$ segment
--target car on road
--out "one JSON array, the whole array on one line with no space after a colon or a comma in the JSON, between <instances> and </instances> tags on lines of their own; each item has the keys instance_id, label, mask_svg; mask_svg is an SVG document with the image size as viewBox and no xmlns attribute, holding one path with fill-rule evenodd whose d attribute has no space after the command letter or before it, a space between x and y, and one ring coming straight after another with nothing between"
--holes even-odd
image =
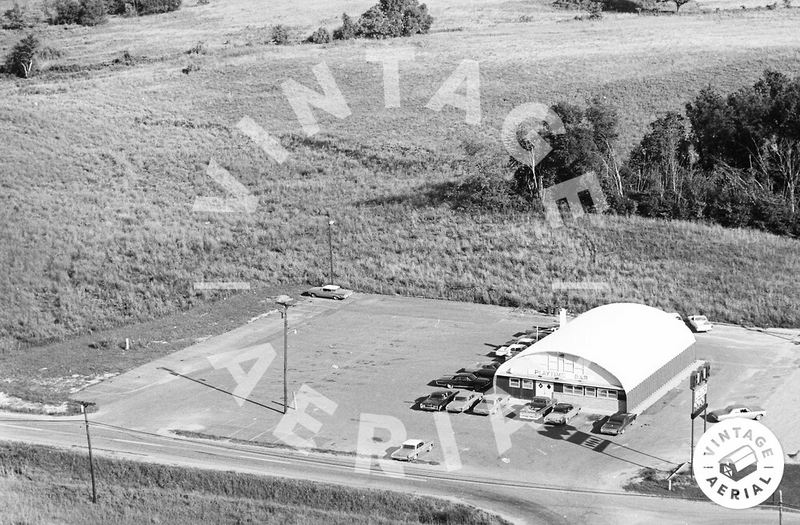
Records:
<instances>
[{"instance_id":1,"label":"car on road","mask_svg":"<svg viewBox=\"0 0 800 525\"><path fill-rule=\"evenodd\" d=\"M549 397L541 396L535 396L532 400L521 408L518 414L519 419L526 420L535 420L545 416L551 411L557 402L557 400Z\"/></svg>"},{"instance_id":2,"label":"car on road","mask_svg":"<svg viewBox=\"0 0 800 525\"><path fill-rule=\"evenodd\" d=\"M451 402L447 405L446 410L449 412L458 413L462 413L467 411L474 407L474 405L482 399L483 395L479 393L471 391L460 391Z\"/></svg>"},{"instance_id":3,"label":"car on road","mask_svg":"<svg viewBox=\"0 0 800 525\"><path fill-rule=\"evenodd\" d=\"M488 394L483 396L481 400L474 406L472 412L481 415L489 415L502 412L510 400L510 396L502 394Z\"/></svg>"},{"instance_id":4,"label":"car on road","mask_svg":"<svg viewBox=\"0 0 800 525\"><path fill-rule=\"evenodd\" d=\"M345 299L353 294L352 290L342 288L337 285L323 285L325 286L315 287L310 289L305 292L305 295L312 297L330 298L336 300L341 300Z\"/></svg>"},{"instance_id":5,"label":"car on road","mask_svg":"<svg viewBox=\"0 0 800 525\"><path fill-rule=\"evenodd\" d=\"M635 414L619 412L608 417L604 424L600 427L600 432L604 434L617 435L624 433L626 427L636 420L637 415Z\"/></svg>"},{"instance_id":6,"label":"car on road","mask_svg":"<svg viewBox=\"0 0 800 525\"><path fill-rule=\"evenodd\" d=\"M549 424L557 424L561 425L569 423L580 411L580 407L569 403L560 402L556 404L550 412L550 413L545 416L544 423Z\"/></svg>"},{"instance_id":7,"label":"car on road","mask_svg":"<svg viewBox=\"0 0 800 525\"><path fill-rule=\"evenodd\" d=\"M706 316L702 315L691 315L687 317L687 321L689 325L694 332L707 332L713 330L713 324L709 322Z\"/></svg>"},{"instance_id":8,"label":"car on road","mask_svg":"<svg viewBox=\"0 0 800 525\"><path fill-rule=\"evenodd\" d=\"M490 363L482 364L472 368L462 368L456 372L459 373L471 373L475 375L480 377L493 378L495 374L501 363L499 362L492 362Z\"/></svg>"},{"instance_id":9,"label":"car on road","mask_svg":"<svg viewBox=\"0 0 800 525\"><path fill-rule=\"evenodd\" d=\"M433 443L417 439L409 439L402 443L401 447L391 454L392 459L400 461L414 461L418 459L420 455L430 452L433 448Z\"/></svg>"},{"instance_id":10,"label":"car on road","mask_svg":"<svg viewBox=\"0 0 800 525\"><path fill-rule=\"evenodd\" d=\"M759 420L766 415L766 411L762 408L754 406L748 406L740 404L735 404L727 407L709 412L708 416L708 420L717 422L733 418L746 418L755 420Z\"/></svg>"},{"instance_id":11,"label":"car on road","mask_svg":"<svg viewBox=\"0 0 800 525\"><path fill-rule=\"evenodd\" d=\"M481 377L471 373L456 373L458 374L443 376L433 381L434 385L444 387L448 389L457 388L463 388L475 390L483 390L491 386L492 382L492 378Z\"/></svg>"},{"instance_id":12,"label":"car on road","mask_svg":"<svg viewBox=\"0 0 800 525\"><path fill-rule=\"evenodd\" d=\"M457 396L458 392L454 390L441 390L431 393L429 396L419 403L419 407L423 410L436 411L444 410L449 403Z\"/></svg>"}]
</instances>

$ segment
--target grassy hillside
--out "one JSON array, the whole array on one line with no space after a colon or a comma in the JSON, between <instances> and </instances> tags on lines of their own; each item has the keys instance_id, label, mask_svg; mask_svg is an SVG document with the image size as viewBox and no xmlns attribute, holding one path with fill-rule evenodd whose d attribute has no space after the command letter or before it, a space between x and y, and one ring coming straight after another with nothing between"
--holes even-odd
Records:
<instances>
[{"instance_id":1,"label":"grassy hillside","mask_svg":"<svg viewBox=\"0 0 800 525\"><path fill-rule=\"evenodd\" d=\"M242 474L179 468L129 461L95 458L95 466L98 478L98 504L92 504L87 459L84 455L45 447L0 443L0 503L3 509L0 524L25 523L161 523L182 524L211 523L314 524L380 524L419 523L489 525L509 523L503 519L467 505L385 491L354 489L327 484Z\"/></svg>"},{"instance_id":2,"label":"grassy hillside","mask_svg":"<svg viewBox=\"0 0 800 525\"><path fill-rule=\"evenodd\" d=\"M792 73L800 70L800 45L796 38L800 9L652 17L617 15L590 24L536 2L431 2L437 33L405 40L277 47L265 44L272 23L288 23L299 38L321 24L333 27L342 11L358 14L371 2L276 2L267 8L253 0L234 0L195 7L191 1L176 13L135 19L115 18L96 28L45 28L40 31L47 44L66 51L56 68L31 81L0 78L0 323L0 347L10 348L175 312L206 298L192 291L192 282L206 280L247 281L257 288L321 282L327 269L326 210L335 216L337 280L359 290L547 307L567 301L550 290L553 280L606 281L611 291L601 296L571 295L569 302L576 310L610 300L631 299L685 312L705 311L714 319L773 325L800 325L797 308L800 244L795 240L705 226L610 218L604 228L580 223L551 232L529 217L503 213L475 216L454 210L432 196L434 185L460 177L450 164L463 157L462 140L480 140L500 160L503 153L497 132L510 108L524 102L581 101L593 95L604 96L620 110L623 136L618 147L624 153L659 112L677 108L708 83L726 91L753 82L766 66ZM317 89L311 67L327 63L353 114L340 120L318 111L322 133L305 138L279 86L288 77ZM431 111L424 106L463 58L481 62L482 125L466 125L460 110ZM214 216L190 211L196 196L224 195L204 171L212 158L260 198L257 212L250 215ZM402 108L385 109L380 66L365 61L365 50L378 46L411 46L418 57L401 68ZM291 158L278 166L235 127L247 115L281 139ZM20 37L18 33L0 31L0 55ZM132 66L112 63L126 50L135 58ZM205 41L206 55L184 54L199 41ZM187 75L180 70L192 62L201 68Z\"/></svg>"}]
</instances>

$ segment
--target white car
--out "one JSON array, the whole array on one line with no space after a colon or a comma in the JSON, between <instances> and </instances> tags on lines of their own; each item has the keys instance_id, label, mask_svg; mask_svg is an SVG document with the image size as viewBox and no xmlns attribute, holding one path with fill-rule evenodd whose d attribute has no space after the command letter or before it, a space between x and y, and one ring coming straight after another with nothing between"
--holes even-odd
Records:
<instances>
[{"instance_id":1,"label":"white car","mask_svg":"<svg viewBox=\"0 0 800 525\"><path fill-rule=\"evenodd\" d=\"M471 409L475 404L479 402L483 395L479 393L470 391L459 391L458 395L447 405L446 410L449 412L458 413L465 412Z\"/></svg>"},{"instance_id":2,"label":"white car","mask_svg":"<svg viewBox=\"0 0 800 525\"><path fill-rule=\"evenodd\" d=\"M474 414L485 415L489 415L502 412L510 400L510 396L501 394L487 394L474 406L472 410Z\"/></svg>"},{"instance_id":3,"label":"white car","mask_svg":"<svg viewBox=\"0 0 800 525\"><path fill-rule=\"evenodd\" d=\"M668 314L669 316L675 318L673 319L677 320L681 322L684 322L684 320L680 313L674 312Z\"/></svg>"},{"instance_id":4,"label":"white car","mask_svg":"<svg viewBox=\"0 0 800 525\"><path fill-rule=\"evenodd\" d=\"M311 288L304 293L311 297L317 297L328 298L336 300L341 300L345 299L353 294L352 290L342 288L337 285L323 285L325 286Z\"/></svg>"},{"instance_id":5,"label":"white car","mask_svg":"<svg viewBox=\"0 0 800 525\"><path fill-rule=\"evenodd\" d=\"M511 355L511 352L509 348L509 345L503 345L495 349L494 354L497 357L507 357Z\"/></svg>"},{"instance_id":6,"label":"white car","mask_svg":"<svg viewBox=\"0 0 800 525\"><path fill-rule=\"evenodd\" d=\"M430 452L433 448L433 443L417 439L409 439L402 443L401 447L391 454L392 459L400 461L416 461L421 454Z\"/></svg>"},{"instance_id":7,"label":"white car","mask_svg":"<svg viewBox=\"0 0 800 525\"><path fill-rule=\"evenodd\" d=\"M756 420L759 420L766 415L766 410L757 406L735 405L731 405L722 409L711 411L708 415L709 420L717 422L734 418L744 418Z\"/></svg>"},{"instance_id":8,"label":"white car","mask_svg":"<svg viewBox=\"0 0 800 525\"><path fill-rule=\"evenodd\" d=\"M691 315L687 317L687 321L693 331L698 332L707 332L713 330L713 324L709 322L706 316L702 315Z\"/></svg>"}]
</instances>

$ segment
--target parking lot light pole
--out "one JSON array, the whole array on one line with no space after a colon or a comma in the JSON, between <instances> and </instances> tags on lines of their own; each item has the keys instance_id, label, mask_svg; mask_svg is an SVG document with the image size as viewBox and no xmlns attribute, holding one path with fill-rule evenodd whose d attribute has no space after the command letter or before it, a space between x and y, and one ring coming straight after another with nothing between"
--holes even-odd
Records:
<instances>
[{"instance_id":1,"label":"parking lot light pole","mask_svg":"<svg viewBox=\"0 0 800 525\"><path fill-rule=\"evenodd\" d=\"M334 284L334 272L333 259L332 236L332 226L336 223L332 218L331 220L330 212L327 212L328 224L329 251L330 270L329 277L329 284Z\"/></svg>"},{"instance_id":2,"label":"parking lot light pole","mask_svg":"<svg viewBox=\"0 0 800 525\"><path fill-rule=\"evenodd\" d=\"M92 502L96 504L97 503L96 490L95 477L93 465L93 458L88 419L87 408L96 404L94 403L80 401L81 409L84 415L86 433L87 439L89 459L92 490Z\"/></svg>"},{"instance_id":3,"label":"parking lot light pole","mask_svg":"<svg viewBox=\"0 0 800 525\"><path fill-rule=\"evenodd\" d=\"M283 413L287 414L288 404L287 370L288 344L288 308L292 302L292 298L286 295L282 295L276 298L276 303L284 308L282 315L284 321L283 370Z\"/></svg>"}]
</instances>

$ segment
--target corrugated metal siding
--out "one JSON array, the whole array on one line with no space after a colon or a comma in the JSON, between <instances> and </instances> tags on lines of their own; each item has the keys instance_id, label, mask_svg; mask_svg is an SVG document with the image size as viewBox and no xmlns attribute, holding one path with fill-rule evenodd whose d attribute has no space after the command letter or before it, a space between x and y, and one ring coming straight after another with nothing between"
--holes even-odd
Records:
<instances>
[{"instance_id":1,"label":"corrugated metal siding","mask_svg":"<svg viewBox=\"0 0 800 525\"><path fill-rule=\"evenodd\" d=\"M692 347L689 347L666 364L649 376L641 383L627 393L627 406L631 407L635 407L644 401L658 390L693 362L693 354Z\"/></svg>"}]
</instances>

